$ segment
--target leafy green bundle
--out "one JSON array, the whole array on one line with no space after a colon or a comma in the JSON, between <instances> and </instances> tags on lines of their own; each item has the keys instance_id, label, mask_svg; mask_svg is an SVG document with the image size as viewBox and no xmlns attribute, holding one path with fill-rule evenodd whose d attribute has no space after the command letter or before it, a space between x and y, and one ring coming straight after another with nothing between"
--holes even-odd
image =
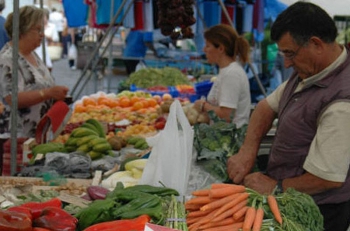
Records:
<instances>
[{"instance_id":1,"label":"leafy green bundle","mask_svg":"<svg viewBox=\"0 0 350 231\"><path fill-rule=\"evenodd\" d=\"M166 67L162 68L147 68L141 69L131 74L126 81L129 86L133 84L139 88L147 88L155 86L173 86L185 84L191 84L189 80L186 75L182 73L179 69L171 67Z\"/></svg>"},{"instance_id":2,"label":"leafy green bundle","mask_svg":"<svg viewBox=\"0 0 350 231\"><path fill-rule=\"evenodd\" d=\"M228 176L226 170L226 164L227 158L238 152L238 151L242 144L246 133L247 125L237 128L235 124L226 122L225 120L219 118L213 111L209 111L208 113L212 123L209 125L205 123L195 124L194 127L194 146L198 153L197 158L197 163L202 166L214 176L222 181L228 181Z\"/></svg>"}]
</instances>

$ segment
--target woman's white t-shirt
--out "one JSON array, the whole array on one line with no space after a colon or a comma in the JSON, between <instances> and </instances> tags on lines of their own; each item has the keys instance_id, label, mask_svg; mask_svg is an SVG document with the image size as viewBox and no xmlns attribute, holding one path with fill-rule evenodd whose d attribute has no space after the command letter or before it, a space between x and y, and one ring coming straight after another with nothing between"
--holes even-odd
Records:
<instances>
[{"instance_id":1,"label":"woman's white t-shirt","mask_svg":"<svg viewBox=\"0 0 350 231\"><path fill-rule=\"evenodd\" d=\"M224 68L220 69L216 79L208 95L207 99L210 104L217 106L219 106L236 109L236 112L232 122L235 123L239 128L243 125L248 123L250 115L251 105L251 101L250 88L248 78L246 73L240 63L236 62L232 62L230 65Z\"/></svg>"}]
</instances>

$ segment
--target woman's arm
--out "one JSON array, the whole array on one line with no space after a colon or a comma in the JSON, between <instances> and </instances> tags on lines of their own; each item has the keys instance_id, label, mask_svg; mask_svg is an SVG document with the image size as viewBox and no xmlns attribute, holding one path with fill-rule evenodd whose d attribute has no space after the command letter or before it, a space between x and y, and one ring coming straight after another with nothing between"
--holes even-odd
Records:
<instances>
[{"instance_id":1,"label":"woman's arm","mask_svg":"<svg viewBox=\"0 0 350 231\"><path fill-rule=\"evenodd\" d=\"M19 92L18 95L18 107L19 109L29 107L50 99L59 100L64 100L67 94L69 89L67 87L63 86L54 86L54 87L36 90L23 92ZM6 102L7 102L10 106L12 102L12 98L11 95L9 95L5 97Z\"/></svg>"},{"instance_id":2,"label":"woman's arm","mask_svg":"<svg viewBox=\"0 0 350 231\"><path fill-rule=\"evenodd\" d=\"M202 112L214 111L216 115L222 119L225 119L226 122L230 123L232 122L232 118L234 118L236 110L237 109L225 107L219 106L214 106L209 103L210 102L203 101Z\"/></svg>"}]
</instances>

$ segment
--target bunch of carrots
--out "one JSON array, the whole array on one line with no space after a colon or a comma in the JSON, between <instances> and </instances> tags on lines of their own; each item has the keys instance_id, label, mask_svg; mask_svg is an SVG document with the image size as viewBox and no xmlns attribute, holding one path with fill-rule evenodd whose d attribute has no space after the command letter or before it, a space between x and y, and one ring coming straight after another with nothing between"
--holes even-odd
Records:
<instances>
[{"instance_id":1,"label":"bunch of carrots","mask_svg":"<svg viewBox=\"0 0 350 231\"><path fill-rule=\"evenodd\" d=\"M239 185L220 183L214 183L210 188L197 190L192 192L193 197L185 202L185 207L188 213L186 218L189 231L237 231L241 230L246 231L260 231L262 226L265 213L263 206L263 202L267 203L274 218L282 226L282 217L276 199L273 195L262 196L254 191L243 186Z\"/></svg>"}]
</instances>

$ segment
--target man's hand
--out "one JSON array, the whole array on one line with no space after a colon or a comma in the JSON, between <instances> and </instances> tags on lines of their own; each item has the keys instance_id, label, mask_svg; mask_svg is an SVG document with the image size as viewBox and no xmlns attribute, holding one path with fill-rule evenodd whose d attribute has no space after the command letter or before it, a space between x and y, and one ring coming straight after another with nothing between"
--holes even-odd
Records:
<instances>
[{"instance_id":1,"label":"man's hand","mask_svg":"<svg viewBox=\"0 0 350 231\"><path fill-rule=\"evenodd\" d=\"M230 157L227 162L227 171L230 178L234 183L238 184L242 183L243 180L246 175L249 174L254 165L255 161L255 156L249 156L249 154L248 153L244 153L241 149L238 153Z\"/></svg>"},{"instance_id":2,"label":"man's hand","mask_svg":"<svg viewBox=\"0 0 350 231\"><path fill-rule=\"evenodd\" d=\"M248 175L244 178L244 186L254 190L261 194L271 194L276 186L277 182L277 181L259 172L255 172Z\"/></svg>"}]
</instances>

